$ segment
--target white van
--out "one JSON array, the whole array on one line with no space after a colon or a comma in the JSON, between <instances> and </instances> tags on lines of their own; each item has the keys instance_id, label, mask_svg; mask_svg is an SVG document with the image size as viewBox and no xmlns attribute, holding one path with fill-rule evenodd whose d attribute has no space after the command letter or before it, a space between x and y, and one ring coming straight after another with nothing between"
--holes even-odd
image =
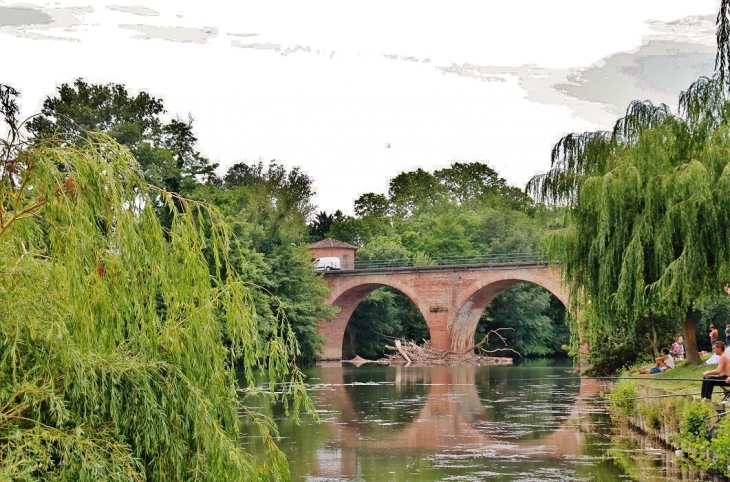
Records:
<instances>
[{"instance_id":1,"label":"white van","mask_svg":"<svg viewBox=\"0 0 730 482\"><path fill-rule=\"evenodd\" d=\"M328 271L341 269L340 259L337 257L324 257L316 259L312 262L316 272Z\"/></svg>"}]
</instances>

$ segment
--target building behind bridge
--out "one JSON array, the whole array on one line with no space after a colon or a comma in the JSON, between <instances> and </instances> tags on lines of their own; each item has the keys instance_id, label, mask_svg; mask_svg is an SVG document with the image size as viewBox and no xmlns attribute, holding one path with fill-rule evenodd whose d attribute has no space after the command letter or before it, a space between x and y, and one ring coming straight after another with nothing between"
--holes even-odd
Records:
<instances>
[{"instance_id":1,"label":"building behind bridge","mask_svg":"<svg viewBox=\"0 0 730 482\"><path fill-rule=\"evenodd\" d=\"M342 270L354 270L355 252L359 247L335 239L327 238L326 239L310 244L308 248L311 254L313 260L326 257L336 257L340 259Z\"/></svg>"}]
</instances>

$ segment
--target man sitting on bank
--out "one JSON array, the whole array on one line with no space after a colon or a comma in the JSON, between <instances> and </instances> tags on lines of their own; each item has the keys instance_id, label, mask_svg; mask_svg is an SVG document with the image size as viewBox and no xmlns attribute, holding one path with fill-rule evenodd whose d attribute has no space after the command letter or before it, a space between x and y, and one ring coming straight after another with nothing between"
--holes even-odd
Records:
<instances>
[{"instance_id":1,"label":"man sitting on bank","mask_svg":"<svg viewBox=\"0 0 730 482\"><path fill-rule=\"evenodd\" d=\"M655 359L655 366L648 370L644 369L640 369L639 372L643 374L650 373L652 374L667 370L675 367L674 360L668 348L661 348L661 356Z\"/></svg>"},{"instance_id":2,"label":"man sitting on bank","mask_svg":"<svg viewBox=\"0 0 730 482\"><path fill-rule=\"evenodd\" d=\"M728 362L730 358L725 352L725 348L724 343L720 341L713 342L712 348L714 353L719 356L717 368L703 372L703 380L701 392L702 398L711 399L713 391L715 386L725 386L729 385L728 380L730 380L730 365Z\"/></svg>"}]
</instances>

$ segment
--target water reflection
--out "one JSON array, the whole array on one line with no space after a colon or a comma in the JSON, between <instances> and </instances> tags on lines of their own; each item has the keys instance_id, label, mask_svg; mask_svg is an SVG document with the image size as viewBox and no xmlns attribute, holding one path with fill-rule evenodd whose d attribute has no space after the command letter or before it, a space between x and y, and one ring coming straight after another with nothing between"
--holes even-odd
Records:
<instances>
[{"instance_id":1,"label":"water reflection","mask_svg":"<svg viewBox=\"0 0 730 482\"><path fill-rule=\"evenodd\" d=\"M414 421L426 403L430 382L424 379L428 372L400 370L391 371L375 370L364 368L347 372L330 372L329 380L336 378L336 386L343 386L345 390L333 390L329 396L341 413L341 422L354 427L363 432L398 431L404 426ZM336 377L341 373L341 379ZM375 385L379 389L372 389Z\"/></svg>"},{"instance_id":2,"label":"water reflection","mask_svg":"<svg viewBox=\"0 0 730 482\"><path fill-rule=\"evenodd\" d=\"M602 382L580 378L570 367L542 362L513 367L384 367L368 365L361 367L344 366L314 367L308 371L310 392L318 408L323 423L317 424L305 420L299 427L283 416L277 420L282 437L282 447L289 458L294 480L321 481L411 480L422 481L449 480L572 480L581 481L633 479L632 469L619 457L608 452L615 447L607 417L600 406L591 402L591 397L606 388ZM661 470L667 464L654 453L644 457L666 480L699 480ZM631 458L643 457L647 451L638 447L635 452L628 451Z\"/></svg>"}]
</instances>

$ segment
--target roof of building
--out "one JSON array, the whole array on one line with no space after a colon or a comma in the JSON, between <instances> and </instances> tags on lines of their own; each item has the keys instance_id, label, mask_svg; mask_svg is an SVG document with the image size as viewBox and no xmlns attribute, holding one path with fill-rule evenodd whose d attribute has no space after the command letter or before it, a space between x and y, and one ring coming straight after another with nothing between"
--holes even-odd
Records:
<instances>
[{"instance_id":1,"label":"roof of building","mask_svg":"<svg viewBox=\"0 0 730 482\"><path fill-rule=\"evenodd\" d=\"M314 243L308 245L309 249L337 248L344 249L351 249L355 250L359 247L341 241L329 238L327 238Z\"/></svg>"}]
</instances>

